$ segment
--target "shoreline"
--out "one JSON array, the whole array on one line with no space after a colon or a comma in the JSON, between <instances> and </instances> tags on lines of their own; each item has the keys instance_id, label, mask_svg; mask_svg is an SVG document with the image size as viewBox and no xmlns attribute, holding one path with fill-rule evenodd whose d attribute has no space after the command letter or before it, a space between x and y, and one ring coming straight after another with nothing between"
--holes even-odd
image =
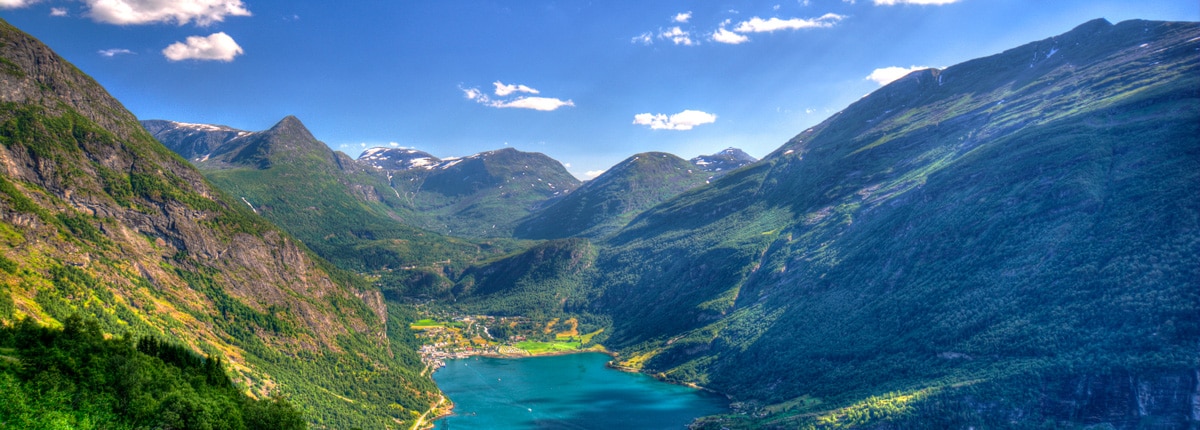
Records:
<instances>
[{"instance_id":1,"label":"shoreline","mask_svg":"<svg viewBox=\"0 0 1200 430\"><path fill-rule=\"evenodd\" d=\"M726 410L732 411L733 398L726 394L716 390L693 383L668 380L660 374L652 373L617 364L619 353L603 349L590 349L586 350L573 350L545 352L536 354L511 355L492 352L470 353L454 359L464 359L474 357L482 357L498 359L518 359L560 356L593 353L601 353L612 359L605 362L603 367L626 373L643 374L652 378L656 381L689 388L710 394L720 396L724 401ZM436 427L436 421L456 415L454 411L456 405L443 392L443 398L448 402L448 407L441 408L438 413L427 420L425 428L430 430ZM433 369L434 373L439 369ZM702 416L694 419L703 418Z\"/></svg>"}]
</instances>

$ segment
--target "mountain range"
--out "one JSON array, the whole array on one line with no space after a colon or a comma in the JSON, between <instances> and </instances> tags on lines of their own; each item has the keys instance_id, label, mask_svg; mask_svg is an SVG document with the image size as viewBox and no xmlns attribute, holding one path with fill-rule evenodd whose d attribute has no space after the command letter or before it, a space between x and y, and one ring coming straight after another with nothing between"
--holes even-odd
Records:
<instances>
[{"instance_id":1,"label":"mountain range","mask_svg":"<svg viewBox=\"0 0 1200 430\"><path fill-rule=\"evenodd\" d=\"M79 312L97 318L106 332L121 335L153 334L229 360L234 378L255 394L283 387L315 425L381 427L383 419L403 422L436 401L436 388L421 369L407 323L413 298L472 313L524 316L536 320L570 317L616 354L612 365L722 392L735 400L733 413L699 419L695 428L1113 427L1189 428L1200 419L1200 169L1200 23L1094 20L1067 33L945 68L917 70L861 99L756 161L735 148L688 160L667 153L637 153L590 181L579 182L548 156L506 149L444 160L414 149L375 148L355 160L322 144L293 116L260 133L207 124L136 120L96 84L17 29L3 27L2 176L0 319L27 317L51 325Z\"/></svg>"}]
</instances>

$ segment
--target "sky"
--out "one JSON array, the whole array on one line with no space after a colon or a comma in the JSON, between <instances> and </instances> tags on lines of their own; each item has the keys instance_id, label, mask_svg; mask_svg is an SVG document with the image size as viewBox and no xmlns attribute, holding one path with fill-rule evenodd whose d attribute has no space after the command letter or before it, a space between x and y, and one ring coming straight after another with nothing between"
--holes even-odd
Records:
<instances>
[{"instance_id":1,"label":"sky","mask_svg":"<svg viewBox=\"0 0 1200 430\"><path fill-rule=\"evenodd\" d=\"M689 158L734 146L760 158L801 132L913 68L945 67L1063 33L1091 19L1200 21L1200 2L1193 0L881 0L670 1L493 1L101 0L0 0L0 18L35 36L100 83L139 118L225 125L251 131L264 130L292 114L332 148L356 157L366 148L380 146L415 148L443 158L509 147L550 155L581 179L591 178L637 152L662 151Z\"/></svg>"}]
</instances>

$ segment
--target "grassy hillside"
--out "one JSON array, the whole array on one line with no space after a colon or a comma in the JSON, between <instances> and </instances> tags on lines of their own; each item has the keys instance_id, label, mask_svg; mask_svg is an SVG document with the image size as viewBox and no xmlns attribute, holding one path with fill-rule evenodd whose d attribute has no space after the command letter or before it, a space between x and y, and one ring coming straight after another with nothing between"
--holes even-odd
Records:
<instances>
[{"instance_id":1,"label":"grassy hillside","mask_svg":"<svg viewBox=\"0 0 1200 430\"><path fill-rule=\"evenodd\" d=\"M1181 425L1189 420L1187 401L1163 393L1191 386L1200 360L1194 346L1200 338L1200 292L1195 287L1200 275L1200 206L1192 196L1200 193L1200 71L1195 54L1200 29L1194 24L1133 21L1115 25L1096 20L1067 34L941 70L918 71L877 91L789 142L762 162L650 210L613 237L596 262L606 288L597 308L610 310L616 328L608 343L624 348L626 364L676 380L696 382L739 396L760 419L710 422L716 425L824 426L943 417L949 425L1003 423L1012 414L1025 414L1021 422L1053 422ZM1127 407L1138 392L1170 406L1153 413ZM1130 391L1119 375L1145 382L1145 391ZM1067 390L1072 384L1096 387L1085 392Z\"/></svg>"}]
</instances>

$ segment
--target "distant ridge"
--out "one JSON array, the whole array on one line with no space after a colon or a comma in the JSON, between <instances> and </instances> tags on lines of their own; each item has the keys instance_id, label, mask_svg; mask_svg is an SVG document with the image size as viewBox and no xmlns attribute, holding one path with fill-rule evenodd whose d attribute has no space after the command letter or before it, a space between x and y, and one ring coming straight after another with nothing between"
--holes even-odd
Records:
<instances>
[{"instance_id":1,"label":"distant ridge","mask_svg":"<svg viewBox=\"0 0 1200 430\"><path fill-rule=\"evenodd\" d=\"M577 190L555 201L548 206L532 214L517 227L515 235L522 238L543 239L574 237L599 238L618 229L639 213L683 192L703 184L710 176L708 171L674 155L660 152L651 152L633 155L595 178L585 183Z\"/></svg>"},{"instance_id":2,"label":"distant ridge","mask_svg":"<svg viewBox=\"0 0 1200 430\"><path fill-rule=\"evenodd\" d=\"M715 154L709 155L701 155L690 160L690 162L709 172L728 172L757 161L758 160L738 148L728 148Z\"/></svg>"}]
</instances>

